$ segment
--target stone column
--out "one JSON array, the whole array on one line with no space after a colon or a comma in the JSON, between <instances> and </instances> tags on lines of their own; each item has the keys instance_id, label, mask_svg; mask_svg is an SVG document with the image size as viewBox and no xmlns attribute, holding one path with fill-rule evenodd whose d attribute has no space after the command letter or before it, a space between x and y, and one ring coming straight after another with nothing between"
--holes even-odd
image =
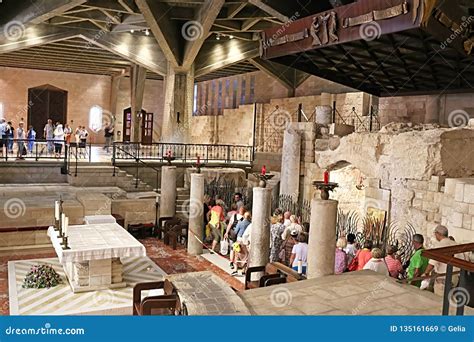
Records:
<instances>
[{"instance_id":1,"label":"stone column","mask_svg":"<svg viewBox=\"0 0 474 342\"><path fill-rule=\"evenodd\" d=\"M201 255L203 251L201 240L203 236L203 219L204 213L203 209L204 191L204 174L196 174L192 173L191 178L189 212L189 229L187 247L188 254L193 255Z\"/></svg>"},{"instance_id":2,"label":"stone column","mask_svg":"<svg viewBox=\"0 0 474 342\"><path fill-rule=\"evenodd\" d=\"M176 191L177 193L176 184L176 166L163 166L161 176L161 185L160 208L160 217L174 217L176 213Z\"/></svg>"},{"instance_id":3,"label":"stone column","mask_svg":"<svg viewBox=\"0 0 474 342\"><path fill-rule=\"evenodd\" d=\"M316 114L316 123L322 125L328 125L332 123L332 107L328 106L316 106L315 110Z\"/></svg>"},{"instance_id":4,"label":"stone column","mask_svg":"<svg viewBox=\"0 0 474 342\"><path fill-rule=\"evenodd\" d=\"M270 226L271 204L271 188L267 188L253 187L253 194L252 222L250 238L251 242L249 260L249 267L266 265L269 261L270 237Z\"/></svg>"},{"instance_id":5,"label":"stone column","mask_svg":"<svg viewBox=\"0 0 474 342\"><path fill-rule=\"evenodd\" d=\"M192 117L194 94L194 74L193 70L186 73L178 73L168 62L167 74L164 79L165 94L164 105L163 120L161 136L161 140L165 142L187 142L190 125L190 121Z\"/></svg>"},{"instance_id":6,"label":"stone column","mask_svg":"<svg viewBox=\"0 0 474 342\"><path fill-rule=\"evenodd\" d=\"M434 95L432 96L427 96L426 99L426 112L424 120L424 123L440 123L439 106L439 97Z\"/></svg>"},{"instance_id":7,"label":"stone column","mask_svg":"<svg viewBox=\"0 0 474 342\"><path fill-rule=\"evenodd\" d=\"M138 116L141 114L143 104L143 100L146 77L146 69L142 67L137 65L133 65L131 71L130 84L131 82L131 101L132 123L132 136L131 138L133 142L141 142L141 129L140 124L141 122Z\"/></svg>"},{"instance_id":8,"label":"stone column","mask_svg":"<svg viewBox=\"0 0 474 342\"><path fill-rule=\"evenodd\" d=\"M291 195L295 200L298 199L299 193L299 188L301 148L301 134L292 128L288 128L284 133L283 149L281 169L280 190L280 195Z\"/></svg>"},{"instance_id":9,"label":"stone column","mask_svg":"<svg viewBox=\"0 0 474 342\"><path fill-rule=\"evenodd\" d=\"M329 200L313 199L311 203L311 216L308 251L308 261L307 272L308 278L316 278L328 275L334 274L335 258L336 232L336 226L338 202L334 200Z\"/></svg>"}]
</instances>

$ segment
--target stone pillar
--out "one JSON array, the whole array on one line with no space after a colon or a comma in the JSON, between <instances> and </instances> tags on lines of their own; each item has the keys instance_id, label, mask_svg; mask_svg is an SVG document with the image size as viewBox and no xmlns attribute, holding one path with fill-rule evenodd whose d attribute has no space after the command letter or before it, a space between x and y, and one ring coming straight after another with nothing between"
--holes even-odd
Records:
<instances>
[{"instance_id":1,"label":"stone pillar","mask_svg":"<svg viewBox=\"0 0 474 342\"><path fill-rule=\"evenodd\" d=\"M160 208L160 217L174 217L176 213L176 191L177 193L176 184L176 166L163 166L161 176L161 185Z\"/></svg>"},{"instance_id":2,"label":"stone pillar","mask_svg":"<svg viewBox=\"0 0 474 342\"><path fill-rule=\"evenodd\" d=\"M249 267L266 265L269 261L270 237L270 226L271 204L271 188L267 188L253 187L253 194L252 222L250 238L251 242L249 260Z\"/></svg>"},{"instance_id":3,"label":"stone pillar","mask_svg":"<svg viewBox=\"0 0 474 342\"><path fill-rule=\"evenodd\" d=\"M316 123L322 125L328 125L332 123L332 107L328 106L316 106L315 110L316 114Z\"/></svg>"},{"instance_id":4,"label":"stone pillar","mask_svg":"<svg viewBox=\"0 0 474 342\"><path fill-rule=\"evenodd\" d=\"M313 199L311 203L311 216L308 251L308 263L307 272L308 278L316 278L328 275L334 274L335 258L336 232L336 226L338 202L334 200L329 200Z\"/></svg>"},{"instance_id":5,"label":"stone pillar","mask_svg":"<svg viewBox=\"0 0 474 342\"><path fill-rule=\"evenodd\" d=\"M424 123L440 123L439 104L439 97L434 95L432 96L427 96L426 99L426 111L425 116Z\"/></svg>"},{"instance_id":6,"label":"stone pillar","mask_svg":"<svg viewBox=\"0 0 474 342\"><path fill-rule=\"evenodd\" d=\"M192 173L191 178L189 210L190 211L189 218L189 229L187 247L188 254L193 255L201 255L203 251L201 240L203 236L203 217L204 213L203 209L204 191L204 174L196 174Z\"/></svg>"},{"instance_id":7,"label":"stone pillar","mask_svg":"<svg viewBox=\"0 0 474 342\"><path fill-rule=\"evenodd\" d=\"M280 195L291 195L295 200L298 199L299 193L299 186L301 143L301 134L292 128L285 129L282 153L281 175L280 184Z\"/></svg>"},{"instance_id":8,"label":"stone pillar","mask_svg":"<svg viewBox=\"0 0 474 342\"><path fill-rule=\"evenodd\" d=\"M167 74L164 79L165 92L164 109L161 140L165 142L182 142L186 143L188 139L189 124L192 117L194 94L194 72L192 70L187 73L177 73L173 67L168 62Z\"/></svg>"},{"instance_id":9,"label":"stone pillar","mask_svg":"<svg viewBox=\"0 0 474 342\"><path fill-rule=\"evenodd\" d=\"M141 142L141 128L139 116L141 112L143 104L143 100L146 77L146 69L138 65L133 65L131 71L131 75L130 79L131 85L131 102L132 124L132 136L131 138L133 142Z\"/></svg>"}]
</instances>

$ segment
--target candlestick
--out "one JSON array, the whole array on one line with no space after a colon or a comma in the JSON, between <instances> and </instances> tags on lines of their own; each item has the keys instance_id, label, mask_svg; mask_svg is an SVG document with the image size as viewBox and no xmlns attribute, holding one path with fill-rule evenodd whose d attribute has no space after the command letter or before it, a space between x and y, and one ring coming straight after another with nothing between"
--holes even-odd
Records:
<instances>
[{"instance_id":1,"label":"candlestick","mask_svg":"<svg viewBox=\"0 0 474 342\"><path fill-rule=\"evenodd\" d=\"M324 177L324 183L327 184L329 183L329 171L326 170L323 175Z\"/></svg>"},{"instance_id":2,"label":"candlestick","mask_svg":"<svg viewBox=\"0 0 474 342\"><path fill-rule=\"evenodd\" d=\"M68 234L69 220L69 217L65 217L64 228L64 234L67 238Z\"/></svg>"},{"instance_id":3,"label":"candlestick","mask_svg":"<svg viewBox=\"0 0 474 342\"><path fill-rule=\"evenodd\" d=\"M55 220L58 221L60 217L60 206L59 201L55 201Z\"/></svg>"},{"instance_id":4,"label":"candlestick","mask_svg":"<svg viewBox=\"0 0 474 342\"><path fill-rule=\"evenodd\" d=\"M65 220L65 215L63 212L61 215L60 235L62 236L66 235L64 234Z\"/></svg>"}]
</instances>

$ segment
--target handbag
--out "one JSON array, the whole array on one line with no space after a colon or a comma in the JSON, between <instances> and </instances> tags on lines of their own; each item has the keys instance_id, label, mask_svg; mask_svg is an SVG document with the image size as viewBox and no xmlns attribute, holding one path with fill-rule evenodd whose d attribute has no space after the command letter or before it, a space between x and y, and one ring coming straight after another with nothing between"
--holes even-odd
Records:
<instances>
[{"instance_id":1,"label":"handbag","mask_svg":"<svg viewBox=\"0 0 474 342\"><path fill-rule=\"evenodd\" d=\"M358 268L358 258L360 251L359 249L354 257L351 262L348 266L348 271L356 271Z\"/></svg>"},{"instance_id":2,"label":"handbag","mask_svg":"<svg viewBox=\"0 0 474 342\"><path fill-rule=\"evenodd\" d=\"M227 255L229 250L229 243L228 239L223 239L220 244L220 254L223 255Z\"/></svg>"}]
</instances>

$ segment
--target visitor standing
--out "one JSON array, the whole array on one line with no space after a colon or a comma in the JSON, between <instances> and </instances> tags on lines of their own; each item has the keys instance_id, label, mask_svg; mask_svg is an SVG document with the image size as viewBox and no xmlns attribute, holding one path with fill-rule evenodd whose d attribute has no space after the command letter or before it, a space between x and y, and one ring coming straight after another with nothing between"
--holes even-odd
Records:
<instances>
[{"instance_id":1,"label":"visitor standing","mask_svg":"<svg viewBox=\"0 0 474 342\"><path fill-rule=\"evenodd\" d=\"M217 244L221 241L221 237L223 236L222 228L222 224L225 218L222 207L216 204L215 200L211 199L210 204L209 204L211 208L209 214L210 218L209 220L209 224L211 228L212 238L213 237L211 251L215 251Z\"/></svg>"},{"instance_id":2,"label":"visitor standing","mask_svg":"<svg viewBox=\"0 0 474 342\"><path fill-rule=\"evenodd\" d=\"M291 233L283 243L280 250L279 256L280 262L284 263L286 266L290 266L291 267L290 261L293 248L293 247L297 242L296 240L298 236L298 231L294 230L289 232Z\"/></svg>"},{"instance_id":3,"label":"visitor standing","mask_svg":"<svg viewBox=\"0 0 474 342\"><path fill-rule=\"evenodd\" d=\"M335 274L342 274L347 268L347 255L344 249L347 245L347 241L346 238L342 237L337 240L336 244L335 259Z\"/></svg>"},{"instance_id":4,"label":"visitor standing","mask_svg":"<svg viewBox=\"0 0 474 342\"><path fill-rule=\"evenodd\" d=\"M18 146L17 155L17 159L19 160L23 160L26 153L26 149L25 144L26 135L24 129L24 123L20 121L17 131L17 148Z\"/></svg>"},{"instance_id":5,"label":"visitor standing","mask_svg":"<svg viewBox=\"0 0 474 342\"><path fill-rule=\"evenodd\" d=\"M371 259L364 265L363 269L366 270L371 270L378 273L388 276L389 276L389 272L386 264L383 258L383 253L381 249L377 248L373 248L371 251Z\"/></svg>"},{"instance_id":6,"label":"visitor standing","mask_svg":"<svg viewBox=\"0 0 474 342\"><path fill-rule=\"evenodd\" d=\"M362 249L358 251L351 264L349 267L350 272L351 271L356 270L362 270L367 262L372 258L371 251L373 247L373 242L370 240L365 240L364 244Z\"/></svg>"},{"instance_id":7,"label":"visitor standing","mask_svg":"<svg viewBox=\"0 0 474 342\"><path fill-rule=\"evenodd\" d=\"M401 261L397 258L396 253L398 252L398 248L392 245L387 247L387 254L385 258L385 262L386 264L391 277L396 278L398 279L400 274L403 272Z\"/></svg>"},{"instance_id":8,"label":"visitor standing","mask_svg":"<svg viewBox=\"0 0 474 342\"><path fill-rule=\"evenodd\" d=\"M409 283L420 288L421 284L421 279L413 280L422 276L426 269L429 263L429 259L422 255L424 248L424 238L422 234L414 234L412 243L415 251L411 257L409 263L407 271L407 279Z\"/></svg>"},{"instance_id":9,"label":"visitor standing","mask_svg":"<svg viewBox=\"0 0 474 342\"><path fill-rule=\"evenodd\" d=\"M234 215L230 218L226 231L224 235L224 238L228 238L230 240L230 244L237 241L237 229L236 229L239 222L243 221L245 212L245 207L240 207L239 211L234 213Z\"/></svg>"},{"instance_id":10,"label":"visitor standing","mask_svg":"<svg viewBox=\"0 0 474 342\"><path fill-rule=\"evenodd\" d=\"M292 265L293 270L294 270L301 274L306 274L307 265L308 243L308 236L305 232L300 232L297 238L297 244L293 246L290 260L290 264Z\"/></svg>"},{"instance_id":11,"label":"visitor standing","mask_svg":"<svg viewBox=\"0 0 474 342\"><path fill-rule=\"evenodd\" d=\"M13 122L9 121L7 123L6 133L7 131L7 137L8 145L7 143L8 153L13 153L14 132L14 128L12 123Z\"/></svg>"},{"instance_id":12,"label":"visitor standing","mask_svg":"<svg viewBox=\"0 0 474 342\"><path fill-rule=\"evenodd\" d=\"M295 230L299 233L303 231L303 229L301 225L299 224L297 219L295 215L291 215L290 218L290 224L287 226L282 234L282 240L286 240L287 237L290 231Z\"/></svg>"},{"instance_id":13,"label":"visitor standing","mask_svg":"<svg viewBox=\"0 0 474 342\"><path fill-rule=\"evenodd\" d=\"M109 153L109 149L112 144L114 135L114 125L113 127L112 123L107 123L105 129L104 127L105 144L104 149L105 149L107 153Z\"/></svg>"},{"instance_id":14,"label":"visitor standing","mask_svg":"<svg viewBox=\"0 0 474 342\"><path fill-rule=\"evenodd\" d=\"M288 227L291 223L290 216L291 218L291 213L290 211L286 211L284 214L284 223L285 227Z\"/></svg>"},{"instance_id":15,"label":"visitor standing","mask_svg":"<svg viewBox=\"0 0 474 342\"><path fill-rule=\"evenodd\" d=\"M64 136L66 144L67 145L69 146L70 144L72 133L72 128L67 124L65 124L64 129Z\"/></svg>"},{"instance_id":16,"label":"visitor standing","mask_svg":"<svg viewBox=\"0 0 474 342\"><path fill-rule=\"evenodd\" d=\"M356 237L355 234L351 233L349 233L346 238L347 240L347 245L344 249L345 252L347 256L347 263L349 266L357 253L357 249L355 241L356 241Z\"/></svg>"},{"instance_id":17,"label":"visitor standing","mask_svg":"<svg viewBox=\"0 0 474 342\"><path fill-rule=\"evenodd\" d=\"M62 152L62 147L64 143L64 132L63 127L61 123L57 122L54 132L53 131L54 137L54 138L55 158L59 158Z\"/></svg>"},{"instance_id":18,"label":"visitor standing","mask_svg":"<svg viewBox=\"0 0 474 342\"><path fill-rule=\"evenodd\" d=\"M44 139L48 140L47 141L47 149L48 153L52 153L54 149L53 138L54 140L54 127L51 119L49 119L48 118L47 123L44 128L43 135Z\"/></svg>"},{"instance_id":19,"label":"visitor standing","mask_svg":"<svg viewBox=\"0 0 474 342\"><path fill-rule=\"evenodd\" d=\"M30 125L27 133L28 147L28 151L31 155L33 152L33 150L36 138L36 131L35 131L33 126Z\"/></svg>"},{"instance_id":20,"label":"visitor standing","mask_svg":"<svg viewBox=\"0 0 474 342\"><path fill-rule=\"evenodd\" d=\"M451 246L456 245L456 242L449 239L449 232L447 228L443 225L439 225L434 229L434 234L437 242L434 247L439 248ZM431 259L430 259L424 275L428 278L432 272L434 276L435 275L445 274L447 269L447 264ZM445 276L436 277L434 284L434 293L443 297L445 285ZM457 274L452 276L452 286L456 286L460 277ZM463 259L465 257L461 254L456 254L455 257ZM453 268L454 273L455 272L460 270L457 268Z\"/></svg>"},{"instance_id":21,"label":"visitor standing","mask_svg":"<svg viewBox=\"0 0 474 342\"><path fill-rule=\"evenodd\" d=\"M244 206L243 195L240 193L235 193L234 196L234 202L237 206L237 209Z\"/></svg>"},{"instance_id":22,"label":"visitor standing","mask_svg":"<svg viewBox=\"0 0 474 342\"><path fill-rule=\"evenodd\" d=\"M281 237L285 228L283 221L283 215L279 215L271 218L270 237L271 238L270 245L270 262L279 262L279 254L284 240Z\"/></svg>"},{"instance_id":23,"label":"visitor standing","mask_svg":"<svg viewBox=\"0 0 474 342\"><path fill-rule=\"evenodd\" d=\"M3 156L3 149L6 144L7 139L6 132L7 125L6 120L2 118L0 121L0 156Z\"/></svg>"}]
</instances>

